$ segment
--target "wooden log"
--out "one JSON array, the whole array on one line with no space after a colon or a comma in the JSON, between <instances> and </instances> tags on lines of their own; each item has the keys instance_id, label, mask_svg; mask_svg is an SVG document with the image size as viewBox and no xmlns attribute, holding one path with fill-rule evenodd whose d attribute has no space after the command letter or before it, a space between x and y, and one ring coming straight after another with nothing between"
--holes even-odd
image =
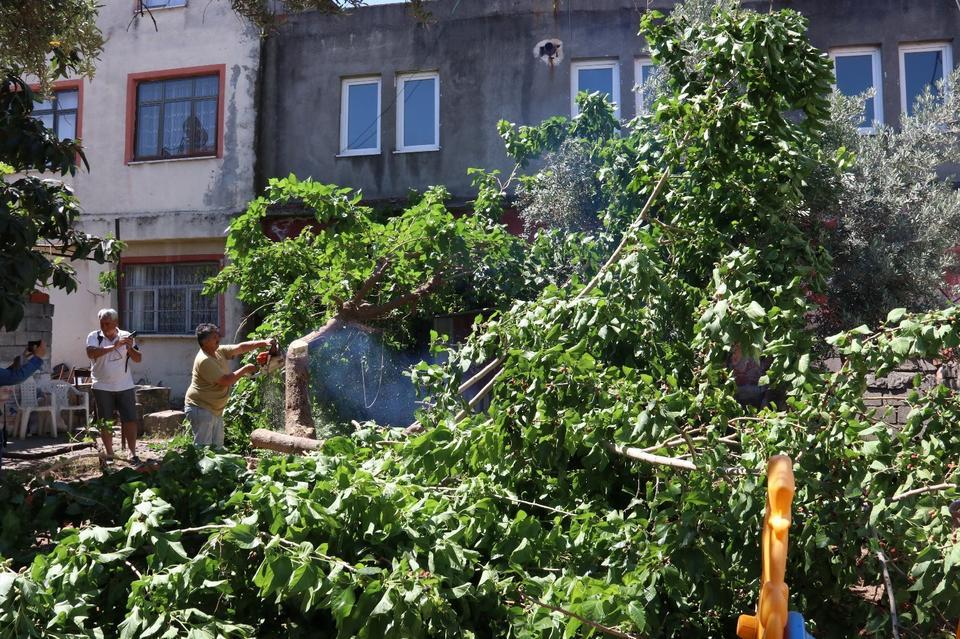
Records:
<instances>
[{"instance_id":1,"label":"wooden log","mask_svg":"<svg viewBox=\"0 0 960 639\"><path fill-rule=\"evenodd\" d=\"M264 429L257 429L252 432L250 437L252 446L287 454L305 454L320 447L324 443L318 439L294 436Z\"/></svg>"}]
</instances>

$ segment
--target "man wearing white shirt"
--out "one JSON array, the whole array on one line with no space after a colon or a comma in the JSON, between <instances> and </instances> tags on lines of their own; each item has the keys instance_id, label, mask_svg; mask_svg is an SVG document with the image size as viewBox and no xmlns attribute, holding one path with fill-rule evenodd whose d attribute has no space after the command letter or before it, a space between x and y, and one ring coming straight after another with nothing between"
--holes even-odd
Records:
<instances>
[{"instance_id":1,"label":"man wearing white shirt","mask_svg":"<svg viewBox=\"0 0 960 639\"><path fill-rule=\"evenodd\" d=\"M92 387L98 414L101 419L112 420L115 410L119 412L121 424L121 442L127 444L132 455L131 462L137 465L140 461L136 453L137 419L135 387L129 367L128 358L138 363L143 359L131 333L118 329L119 314L113 309L101 309L98 313L100 329L89 334L86 343L86 352L92 363L91 371L93 380ZM103 428L101 435L109 464L113 459L113 442L110 430Z\"/></svg>"}]
</instances>

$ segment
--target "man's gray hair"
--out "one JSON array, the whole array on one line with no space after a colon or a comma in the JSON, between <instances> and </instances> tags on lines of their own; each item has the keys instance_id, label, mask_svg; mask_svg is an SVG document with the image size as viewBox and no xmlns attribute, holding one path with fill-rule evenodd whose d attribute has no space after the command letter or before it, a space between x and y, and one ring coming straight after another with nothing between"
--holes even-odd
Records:
<instances>
[{"instance_id":1,"label":"man's gray hair","mask_svg":"<svg viewBox=\"0 0 960 639\"><path fill-rule=\"evenodd\" d=\"M119 321L119 316L118 311L112 308L105 308L98 311L98 320L102 320L107 319L117 321Z\"/></svg>"}]
</instances>

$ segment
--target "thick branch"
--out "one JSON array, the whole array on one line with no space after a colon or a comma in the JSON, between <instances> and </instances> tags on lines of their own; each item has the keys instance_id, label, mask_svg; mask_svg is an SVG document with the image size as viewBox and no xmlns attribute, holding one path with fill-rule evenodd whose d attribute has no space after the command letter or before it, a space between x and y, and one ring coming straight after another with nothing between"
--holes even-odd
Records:
<instances>
[{"instance_id":1,"label":"thick branch","mask_svg":"<svg viewBox=\"0 0 960 639\"><path fill-rule=\"evenodd\" d=\"M380 318L399 308L415 303L438 286L442 280L439 275L435 275L430 281L423 284L417 288L390 301L380 305L362 304L350 311L345 304L343 314L360 320L367 320Z\"/></svg>"},{"instance_id":2,"label":"thick branch","mask_svg":"<svg viewBox=\"0 0 960 639\"><path fill-rule=\"evenodd\" d=\"M264 429L255 429L251 434L251 443L253 447L289 454L304 454L320 447L324 443L319 440L289 435Z\"/></svg>"},{"instance_id":3,"label":"thick branch","mask_svg":"<svg viewBox=\"0 0 960 639\"><path fill-rule=\"evenodd\" d=\"M683 470L692 471L697 470L697 466L692 462L664 456L651 454L637 448L627 447L622 447L611 442L604 442L604 447L609 451L615 454L635 460L650 464L666 466Z\"/></svg>"},{"instance_id":4,"label":"thick branch","mask_svg":"<svg viewBox=\"0 0 960 639\"><path fill-rule=\"evenodd\" d=\"M500 356L489 363L481 370L461 385L458 391L461 394L474 385L496 368L500 366L505 360L505 356Z\"/></svg>"},{"instance_id":5,"label":"thick branch","mask_svg":"<svg viewBox=\"0 0 960 639\"><path fill-rule=\"evenodd\" d=\"M381 259L371 275L364 281L352 299L354 305L359 306L363 299L384 276L391 262L388 258L381 258Z\"/></svg>"},{"instance_id":6,"label":"thick branch","mask_svg":"<svg viewBox=\"0 0 960 639\"><path fill-rule=\"evenodd\" d=\"M891 617L892 635L894 639L901 639L898 630L899 624L896 609L896 601L892 586L892 582L888 571L886 559L882 551L878 550L876 554L881 564L883 577L887 594Z\"/></svg>"},{"instance_id":7,"label":"thick branch","mask_svg":"<svg viewBox=\"0 0 960 639\"><path fill-rule=\"evenodd\" d=\"M960 485L951 483L944 483L940 484L934 485L919 488L904 492L904 493L891 497L891 501L896 502L907 498L926 493L946 490L960 488Z\"/></svg>"}]
</instances>

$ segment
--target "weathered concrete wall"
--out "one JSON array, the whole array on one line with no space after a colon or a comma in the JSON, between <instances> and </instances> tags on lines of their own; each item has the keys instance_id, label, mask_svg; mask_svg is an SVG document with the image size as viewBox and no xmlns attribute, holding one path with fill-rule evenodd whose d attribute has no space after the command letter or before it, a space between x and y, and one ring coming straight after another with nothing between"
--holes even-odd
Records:
<instances>
[{"instance_id":1,"label":"weathered concrete wall","mask_svg":"<svg viewBox=\"0 0 960 639\"><path fill-rule=\"evenodd\" d=\"M466 170L471 167L511 169L495 125L502 118L521 124L535 124L552 115L570 115L570 61L588 58L618 58L623 117L633 117L633 61L643 50L643 41L636 35L639 14L633 2L621 0L578 0L554 13L552 0L461 2L441 0L429 6L438 22L420 25L403 5L370 6L338 18L311 13L298 16L265 46L260 156L265 177L296 174L363 189L367 198L403 198L409 188L422 189L435 184L445 184L458 198L472 192ZM414 71L438 71L440 88L440 151L396 154L396 76ZM381 75L381 154L338 158L341 77ZM548 37L561 39L564 61L552 68L532 55L535 44Z\"/></svg>"},{"instance_id":2,"label":"weathered concrete wall","mask_svg":"<svg viewBox=\"0 0 960 639\"><path fill-rule=\"evenodd\" d=\"M644 41L636 35L641 10L648 8L669 9L673 1L639 2L632 0L564 0L554 9L554 0L438 0L429 4L436 22L420 25L402 5L370 6L336 18L313 13L298 15L265 46L260 148L262 178L294 173L361 189L369 200L403 198L409 188L423 189L434 184L445 184L461 202L473 194L465 169L474 166L507 170L511 167L495 128L500 118L521 124L535 124L552 115L570 115L571 61L612 57L619 61L622 118L635 116L635 59L644 53ZM811 41L824 50L840 46L880 45L884 78L884 112L887 123L896 123L900 114L899 44L923 41L955 41L960 33L960 8L946 0L774 0L774 8L790 7L809 16ZM440 80L440 151L396 154L396 75L416 71L438 71ZM342 77L381 75L381 154L338 158ZM533 55L534 44L549 37L562 40L563 60L551 69ZM743 5L763 11L770 10L770 0L745 0Z\"/></svg>"},{"instance_id":3,"label":"weathered concrete wall","mask_svg":"<svg viewBox=\"0 0 960 639\"><path fill-rule=\"evenodd\" d=\"M98 235L113 234L118 219L121 238L128 243L123 258L156 258L160 262L196 256L223 255L225 231L231 218L253 197L255 109L260 43L257 33L238 19L227 2L188 1L187 6L153 11L156 28L149 16L133 18L134 2L114 1L101 6L98 21L107 41L94 78L83 80L81 127L83 144L91 169L71 180L84 211L82 229ZM127 162L128 112L129 75L211 65L224 65L223 99L223 157L176 159L146 162ZM98 327L96 312L102 307L124 308L117 292L101 294L97 275L108 268L93 264L77 264L80 287L74 295L49 290L52 301L65 311L54 317L55 348L51 354L53 363L86 366L85 335ZM190 368L197 346L193 335L141 336L144 363L132 366L134 379L171 386L173 399L182 399L189 382ZM242 310L234 296L226 295L221 320L225 334L233 334Z\"/></svg>"}]
</instances>

